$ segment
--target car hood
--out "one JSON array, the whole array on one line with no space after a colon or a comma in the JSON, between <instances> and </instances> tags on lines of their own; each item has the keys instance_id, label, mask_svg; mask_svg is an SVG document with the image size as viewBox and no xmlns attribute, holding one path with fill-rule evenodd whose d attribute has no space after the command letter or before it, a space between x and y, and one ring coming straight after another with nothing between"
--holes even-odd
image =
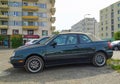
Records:
<instances>
[{"instance_id":1,"label":"car hood","mask_svg":"<svg viewBox=\"0 0 120 84\"><path fill-rule=\"evenodd\" d=\"M39 47L39 48L44 46L46 45L40 44L35 44L33 45L25 46L21 46L16 49L15 50L15 51L24 50L37 48Z\"/></svg>"}]
</instances>

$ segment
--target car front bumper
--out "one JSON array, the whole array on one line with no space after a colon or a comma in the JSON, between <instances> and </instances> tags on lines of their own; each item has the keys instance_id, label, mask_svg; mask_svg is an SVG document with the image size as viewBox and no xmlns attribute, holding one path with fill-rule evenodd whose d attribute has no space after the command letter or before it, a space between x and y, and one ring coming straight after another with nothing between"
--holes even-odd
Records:
<instances>
[{"instance_id":1,"label":"car front bumper","mask_svg":"<svg viewBox=\"0 0 120 84\"><path fill-rule=\"evenodd\" d=\"M24 64L25 60L21 58L10 57L10 62L13 66L15 68L20 68L24 67L24 66L25 62Z\"/></svg>"}]
</instances>

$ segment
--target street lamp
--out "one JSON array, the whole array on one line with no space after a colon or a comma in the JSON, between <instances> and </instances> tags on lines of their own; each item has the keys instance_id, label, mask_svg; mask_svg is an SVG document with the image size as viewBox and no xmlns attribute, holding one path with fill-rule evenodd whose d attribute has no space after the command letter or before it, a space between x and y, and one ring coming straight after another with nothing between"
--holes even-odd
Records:
<instances>
[{"instance_id":1,"label":"street lamp","mask_svg":"<svg viewBox=\"0 0 120 84\"><path fill-rule=\"evenodd\" d=\"M85 17L88 15L92 15L90 14L85 14L84 17L84 32L87 32L87 28L85 26L86 22Z\"/></svg>"}]
</instances>

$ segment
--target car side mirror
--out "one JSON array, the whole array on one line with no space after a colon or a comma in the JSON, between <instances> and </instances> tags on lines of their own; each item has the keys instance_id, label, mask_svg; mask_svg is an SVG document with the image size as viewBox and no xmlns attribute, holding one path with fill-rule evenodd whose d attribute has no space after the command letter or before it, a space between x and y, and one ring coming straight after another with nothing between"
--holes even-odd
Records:
<instances>
[{"instance_id":1,"label":"car side mirror","mask_svg":"<svg viewBox=\"0 0 120 84\"><path fill-rule=\"evenodd\" d=\"M54 49L57 44L56 42L52 42L51 45L52 47L53 45Z\"/></svg>"}]
</instances>

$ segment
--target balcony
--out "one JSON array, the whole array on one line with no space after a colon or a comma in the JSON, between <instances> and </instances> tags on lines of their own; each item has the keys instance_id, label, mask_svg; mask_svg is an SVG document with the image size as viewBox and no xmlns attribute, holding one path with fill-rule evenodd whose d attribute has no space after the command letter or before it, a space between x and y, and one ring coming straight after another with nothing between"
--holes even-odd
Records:
<instances>
[{"instance_id":1,"label":"balcony","mask_svg":"<svg viewBox=\"0 0 120 84\"><path fill-rule=\"evenodd\" d=\"M55 0L50 0L51 5L54 7L55 3Z\"/></svg>"},{"instance_id":2,"label":"balcony","mask_svg":"<svg viewBox=\"0 0 120 84\"><path fill-rule=\"evenodd\" d=\"M10 18L6 15L0 15L0 19L7 19Z\"/></svg>"},{"instance_id":3,"label":"balcony","mask_svg":"<svg viewBox=\"0 0 120 84\"><path fill-rule=\"evenodd\" d=\"M24 6L21 8L25 11L38 11L38 7L36 6Z\"/></svg>"},{"instance_id":4,"label":"balcony","mask_svg":"<svg viewBox=\"0 0 120 84\"><path fill-rule=\"evenodd\" d=\"M22 16L23 20L38 20L39 17L37 16Z\"/></svg>"},{"instance_id":5,"label":"balcony","mask_svg":"<svg viewBox=\"0 0 120 84\"><path fill-rule=\"evenodd\" d=\"M26 29L30 29L37 30L39 26L24 26L21 28L28 30Z\"/></svg>"},{"instance_id":6,"label":"balcony","mask_svg":"<svg viewBox=\"0 0 120 84\"><path fill-rule=\"evenodd\" d=\"M38 0L23 0L21 1L33 2L38 2Z\"/></svg>"},{"instance_id":7,"label":"balcony","mask_svg":"<svg viewBox=\"0 0 120 84\"><path fill-rule=\"evenodd\" d=\"M0 10L8 10L9 8L7 4L5 5L0 4Z\"/></svg>"},{"instance_id":8,"label":"balcony","mask_svg":"<svg viewBox=\"0 0 120 84\"><path fill-rule=\"evenodd\" d=\"M50 11L53 16L55 14L56 8L51 8Z\"/></svg>"},{"instance_id":9,"label":"balcony","mask_svg":"<svg viewBox=\"0 0 120 84\"><path fill-rule=\"evenodd\" d=\"M51 31L53 31L57 28L55 26L51 26Z\"/></svg>"},{"instance_id":10,"label":"balcony","mask_svg":"<svg viewBox=\"0 0 120 84\"><path fill-rule=\"evenodd\" d=\"M56 20L56 17L51 17L50 20L53 24Z\"/></svg>"},{"instance_id":11,"label":"balcony","mask_svg":"<svg viewBox=\"0 0 120 84\"><path fill-rule=\"evenodd\" d=\"M8 29L8 25L1 25L0 23L0 29Z\"/></svg>"}]
</instances>

